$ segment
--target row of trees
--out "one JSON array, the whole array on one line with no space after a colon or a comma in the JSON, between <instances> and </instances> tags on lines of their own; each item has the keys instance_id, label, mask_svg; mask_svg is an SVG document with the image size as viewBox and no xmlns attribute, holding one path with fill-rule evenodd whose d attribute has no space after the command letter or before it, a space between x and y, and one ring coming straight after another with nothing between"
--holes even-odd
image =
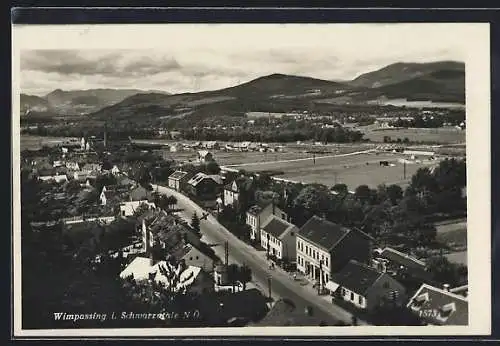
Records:
<instances>
[{"instance_id":1,"label":"row of trees","mask_svg":"<svg viewBox=\"0 0 500 346\"><path fill-rule=\"evenodd\" d=\"M320 141L326 143L342 143L359 142L364 138L361 132L348 129L340 126L331 128L312 127L305 125L303 127L292 130L279 128L275 126L259 127L255 126L251 128L226 129L222 128L218 129L187 129L182 132L182 137L189 140L193 140L208 141L212 140L229 141L245 141L268 142L290 142L310 140Z\"/></svg>"}]
</instances>

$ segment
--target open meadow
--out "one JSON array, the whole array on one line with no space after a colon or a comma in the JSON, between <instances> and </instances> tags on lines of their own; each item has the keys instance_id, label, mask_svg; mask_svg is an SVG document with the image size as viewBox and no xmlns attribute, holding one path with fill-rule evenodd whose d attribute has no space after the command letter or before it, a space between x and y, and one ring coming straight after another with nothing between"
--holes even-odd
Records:
<instances>
[{"instance_id":1,"label":"open meadow","mask_svg":"<svg viewBox=\"0 0 500 346\"><path fill-rule=\"evenodd\" d=\"M307 183L320 183L331 187L339 182L347 185L352 190L360 185L365 184L371 187L375 187L380 184L397 184L402 186L406 185L411 177L419 168L432 165L437 163L437 161L430 161L426 163L413 163L403 164L397 160L403 157L399 154L370 152L357 154L336 156L332 155L318 156L314 159L310 157L303 159L293 159L270 162L249 163L238 165L230 165L231 168L239 169L243 169L256 172L261 171L280 171L284 173L276 177ZM386 166L381 166L379 161L388 161L392 165Z\"/></svg>"},{"instance_id":2,"label":"open meadow","mask_svg":"<svg viewBox=\"0 0 500 346\"><path fill-rule=\"evenodd\" d=\"M44 146L56 146L61 144L66 141L72 139L68 137L52 137L44 136L24 135L20 135L20 150L36 150L41 148Z\"/></svg>"},{"instance_id":3,"label":"open meadow","mask_svg":"<svg viewBox=\"0 0 500 346\"><path fill-rule=\"evenodd\" d=\"M466 131L453 128L435 128L431 129L421 128L373 128L369 127L363 128L357 128L364 133L364 138L374 142L383 142L385 136L389 136L393 140L408 138L409 141L414 142L424 142L444 144L465 143L465 139Z\"/></svg>"}]
</instances>

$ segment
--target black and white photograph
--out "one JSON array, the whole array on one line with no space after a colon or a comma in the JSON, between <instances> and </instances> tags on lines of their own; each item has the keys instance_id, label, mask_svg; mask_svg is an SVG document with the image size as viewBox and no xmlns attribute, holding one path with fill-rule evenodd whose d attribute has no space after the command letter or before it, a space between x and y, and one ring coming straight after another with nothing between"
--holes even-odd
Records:
<instances>
[{"instance_id":1,"label":"black and white photograph","mask_svg":"<svg viewBox=\"0 0 500 346\"><path fill-rule=\"evenodd\" d=\"M204 24L13 26L13 65L14 323L18 335L128 335L423 335L487 333L490 329L489 120L489 30L487 24L433 23L351 24Z\"/></svg>"}]
</instances>

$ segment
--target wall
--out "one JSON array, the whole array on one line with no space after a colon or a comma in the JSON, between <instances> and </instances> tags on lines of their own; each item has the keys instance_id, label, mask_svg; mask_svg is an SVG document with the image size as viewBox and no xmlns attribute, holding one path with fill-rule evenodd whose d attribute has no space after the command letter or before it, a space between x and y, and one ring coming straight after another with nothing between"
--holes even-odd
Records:
<instances>
[{"instance_id":1,"label":"wall","mask_svg":"<svg viewBox=\"0 0 500 346\"><path fill-rule=\"evenodd\" d=\"M298 269L304 273L306 272L306 263L308 262L314 266L319 268L320 262L323 258L323 265L322 269L325 283L330 279L331 275L331 255L325 250L320 248L301 237L297 237L296 245L297 257L297 265ZM312 277L314 273L309 273L310 277ZM313 257L315 252L318 257ZM309 252L307 252L306 247L309 248ZM302 243L302 248L298 247ZM299 264L299 256L301 260Z\"/></svg>"},{"instance_id":2,"label":"wall","mask_svg":"<svg viewBox=\"0 0 500 346\"><path fill-rule=\"evenodd\" d=\"M332 273L339 271L352 259L354 259L362 263L368 264L371 256L371 248L369 239L358 232L352 229L344 238L339 246L335 247L331 254L332 262L330 267Z\"/></svg>"},{"instance_id":3,"label":"wall","mask_svg":"<svg viewBox=\"0 0 500 346\"><path fill-rule=\"evenodd\" d=\"M399 282L395 280L388 274L383 274L367 292L368 306L369 309L372 309L378 305L381 299L385 296L391 291L397 290L400 293L396 302L403 304L407 302L407 296L405 288Z\"/></svg>"},{"instance_id":4,"label":"wall","mask_svg":"<svg viewBox=\"0 0 500 346\"><path fill-rule=\"evenodd\" d=\"M368 299L361 295L342 287L337 288L340 290L342 299L349 302L357 307L362 309L366 309L368 305ZM341 293L343 292L344 294Z\"/></svg>"},{"instance_id":5,"label":"wall","mask_svg":"<svg viewBox=\"0 0 500 346\"><path fill-rule=\"evenodd\" d=\"M192 247L189 251L183 258L188 266L190 265L202 268L203 270L208 272L213 270L213 261L207 256L194 247Z\"/></svg>"}]
</instances>

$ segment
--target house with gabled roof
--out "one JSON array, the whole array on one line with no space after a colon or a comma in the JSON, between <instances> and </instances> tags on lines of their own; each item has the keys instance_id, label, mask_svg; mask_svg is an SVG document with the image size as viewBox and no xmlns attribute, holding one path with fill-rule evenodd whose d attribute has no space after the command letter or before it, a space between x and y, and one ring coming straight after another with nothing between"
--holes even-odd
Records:
<instances>
[{"instance_id":1,"label":"house with gabled roof","mask_svg":"<svg viewBox=\"0 0 500 346\"><path fill-rule=\"evenodd\" d=\"M333 296L348 302L361 309L371 310L379 306L386 304L393 304L397 306L403 305L406 300L406 291L403 285L389 275L388 273L380 271L366 264L351 259L340 271L333 274L330 280L326 285L327 289Z\"/></svg>"},{"instance_id":2,"label":"house with gabled roof","mask_svg":"<svg viewBox=\"0 0 500 346\"><path fill-rule=\"evenodd\" d=\"M223 203L224 206L233 205L231 206L237 207L239 202L242 191L246 190L247 191L249 190L253 182L252 178L244 177L239 177L227 185L224 186Z\"/></svg>"},{"instance_id":3,"label":"house with gabled roof","mask_svg":"<svg viewBox=\"0 0 500 346\"><path fill-rule=\"evenodd\" d=\"M270 258L274 258L280 261L295 261L296 257L296 236L298 229L295 225L275 215L270 215L261 227L260 235L261 245L267 252Z\"/></svg>"},{"instance_id":4,"label":"house with gabled roof","mask_svg":"<svg viewBox=\"0 0 500 346\"><path fill-rule=\"evenodd\" d=\"M185 184L189 181L190 175L188 172L177 170L168 177L168 187L177 191L179 191L184 190Z\"/></svg>"},{"instance_id":5,"label":"house with gabled roof","mask_svg":"<svg viewBox=\"0 0 500 346\"><path fill-rule=\"evenodd\" d=\"M246 224L250 226L250 240L260 243L260 235L261 225L268 219L270 215L275 215L285 220L288 218L287 214L282 210L272 201L259 201L258 203L252 206L247 210L246 215Z\"/></svg>"},{"instance_id":6,"label":"house with gabled roof","mask_svg":"<svg viewBox=\"0 0 500 346\"><path fill-rule=\"evenodd\" d=\"M318 216L313 216L301 227L297 235L297 270L306 275L309 279L314 280L323 288L330 280L332 274L342 269L350 260L355 259L362 263L370 264L372 244L374 239L360 230L348 228L334 223Z\"/></svg>"},{"instance_id":7,"label":"house with gabled roof","mask_svg":"<svg viewBox=\"0 0 500 346\"><path fill-rule=\"evenodd\" d=\"M188 194L195 198L199 200L215 200L221 191L223 185L223 181L221 175L208 175L204 173L200 172L195 175L187 181L186 186L186 190Z\"/></svg>"},{"instance_id":8,"label":"house with gabled roof","mask_svg":"<svg viewBox=\"0 0 500 346\"><path fill-rule=\"evenodd\" d=\"M409 300L406 307L413 313L420 317L423 321L430 325L468 325L469 314L468 313L468 298L460 293L464 287L460 287L458 290L450 289L448 285L444 285L442 289L424 283Z\"/></svg>"}]
</instances>

